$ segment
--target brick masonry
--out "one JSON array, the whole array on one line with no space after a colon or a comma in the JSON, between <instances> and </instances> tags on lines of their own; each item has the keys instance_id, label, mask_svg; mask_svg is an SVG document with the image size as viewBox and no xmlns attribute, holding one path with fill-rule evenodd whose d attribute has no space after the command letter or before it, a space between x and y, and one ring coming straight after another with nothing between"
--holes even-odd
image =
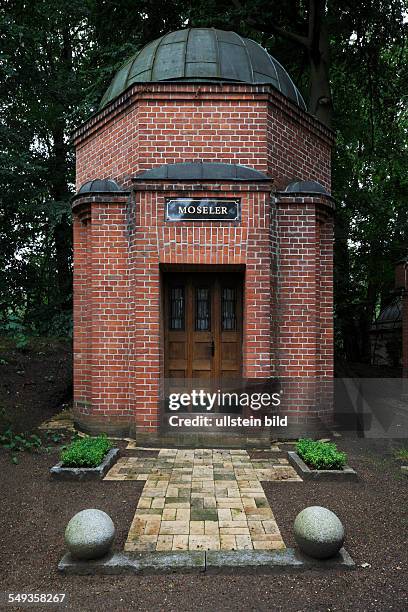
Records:
<instances>
[{"instance_id":1,"label":"brick masonry","mask_svg":"<svg viewBox=\"0 0 408 612\"><path fill-rule=\"evenodd\" d=\"M268 85L165 83L133 86L77 130L74 136L77 156L77 186L96 178L113 178L125 192L77 196L73 201L74 221L74 398L77 423L86 430L125 433L153 434L159 429L158 389L164 366L161 309L161 271L164 266L193 265L235 266L245 270L243 376L256 377L280 376L285 381L284 406L296 424L331 420L333 359L332 292L333 204L327 195L287 194L282 189L292 180L317 180L329 191L332 132ZM270 176L270 182L182 182L160 181L132 182L132 176L159 165L195 160L228 162L250 166ZM242 217L241 222L165 222L164 197L210 196L241 197Z\"/></svg>"}]
</instances>

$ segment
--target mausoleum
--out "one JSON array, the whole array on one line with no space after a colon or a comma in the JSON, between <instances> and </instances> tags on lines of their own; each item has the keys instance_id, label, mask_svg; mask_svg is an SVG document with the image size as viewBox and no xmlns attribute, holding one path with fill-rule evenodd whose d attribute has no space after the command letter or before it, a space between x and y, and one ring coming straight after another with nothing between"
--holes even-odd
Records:
<instances>
[{"instance_id":1,"label":"mausoleum","mask_svg":"<svg viewBox=\"0 0 408 612\"><path fill-rule=\"evenodd\" d=\"M84 431L133 436L142 441L160 441L162 417L166 410L165 381L178 380L219 381L226 380L275 381L283 390L282 407L292 423L308 427L330 422L332 415L333 339L333 202L330 193L332 132L307 111L304 100L283 66L257 43L235 33L214 29L191 28L169 33L148 44L125 63L115 75L96 112L75 131L77 192L72 201L74 232L74 409L76 425Z\"/></svg>"}]
</instances>

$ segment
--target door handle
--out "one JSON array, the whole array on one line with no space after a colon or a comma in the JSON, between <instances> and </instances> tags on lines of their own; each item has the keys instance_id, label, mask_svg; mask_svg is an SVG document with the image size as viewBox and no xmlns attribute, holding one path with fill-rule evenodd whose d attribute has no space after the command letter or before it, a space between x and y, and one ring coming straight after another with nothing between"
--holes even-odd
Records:
<instances>
[{"instance_id":1,"label":"door handle","mask_svg":"<svg viewBox=\"0 0 408 612\"><path fill-rule=\"evenodd\" d=\"M212 340L211 345L211 356L214 356L215 354L215 345L214 340Z\"/></svg>"}]
</instances>

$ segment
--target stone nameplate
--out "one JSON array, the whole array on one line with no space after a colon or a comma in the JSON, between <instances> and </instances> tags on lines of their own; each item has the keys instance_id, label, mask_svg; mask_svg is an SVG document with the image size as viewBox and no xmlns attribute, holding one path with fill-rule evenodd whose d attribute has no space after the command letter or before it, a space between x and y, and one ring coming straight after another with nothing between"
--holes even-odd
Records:
<instances>
[{"instance_id":1,"label":"stone nameplate","mask_svg":"<svg viewBox=\"0 0 408 612\"><path fill-rule=\"evenodd\" d=\"M238 221L240 218L240 200L229 198L177 198L173 199L166 199L166 221Z\"/></svg>"}]
</instances>

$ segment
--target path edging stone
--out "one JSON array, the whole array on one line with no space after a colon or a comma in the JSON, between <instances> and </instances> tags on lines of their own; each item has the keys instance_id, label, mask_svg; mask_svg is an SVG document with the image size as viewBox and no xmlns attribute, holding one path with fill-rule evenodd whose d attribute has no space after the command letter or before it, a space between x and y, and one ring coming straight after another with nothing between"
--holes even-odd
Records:
<instances>
[{"instance_id":1,"label":"path edging stone","mask_svg":"<svg viewBox=\"0 0 408 612\"><path fill-rule=\"evenodd\" d=\"M69 575L108 575L141 574L200 573L204 572L213 574L234 573L241 571L248 573L257 573L261 572L272 573L284 573L288 571L355 569L355 563L343 547L334 558L323 560L313 559L295 549L289 548L281 551L193 551L141 553L112 553L98 560L80 561L73 558L69 553L65 554L58 565L58 569L61 573Z\"/></svg>"},{"instance_id":2,"label":"path edging stone","mask_svg":"<svg viewBox=\"0 0 408 612\"><path fill-rule=\"evenodd\" d=\"M345 482L352 481L357 481L358 477L356 471L346 464L342 470L320 470L310 469L295 451L288 451L288 458L289 462L299 475L305 480L328 480Z\"/></svg>"},{"instance_id":3,"label":"path edging stone","mask_svg":"<svg viewBox=\"0 0 408 612\"><path fill-rule=\"evenodd\" d=\"M104 477L108 471L117 460L120 454L120 448L111 448L100 465L94 468L64 467L62 462L57 463L56 465L50 468L50 474L52 479L59 480L98 480L104 478Z\"/></svg>"},{"instance_id":4,"label":"path edging stone","mask_svg":"<svg viewBox=\"0 0 408 612\"><path fill-rule=\"evenodd\" d=\"M157 573L161 574L182 572L187 573L197 573L204 572L206 567L205 551L172 551L170 552L138 553L128 553L124 552L112 553L98 560L86 561L76 560L70 553L66 553L58 565L58 570L64 574L75 575L107 575Z\"/></svg>"}]
</instances>

